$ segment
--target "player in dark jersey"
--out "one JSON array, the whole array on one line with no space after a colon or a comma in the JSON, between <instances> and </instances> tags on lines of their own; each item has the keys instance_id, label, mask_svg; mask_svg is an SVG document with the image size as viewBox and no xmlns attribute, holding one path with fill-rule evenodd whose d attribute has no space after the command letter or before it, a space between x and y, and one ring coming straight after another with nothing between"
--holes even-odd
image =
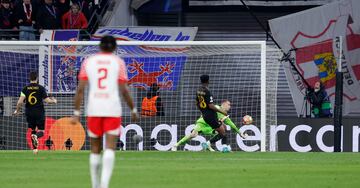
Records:
<instances>
[{"instance_id":1,"label":"player in dark jersey","mask_svg":"<svg viewBox=\"0 0 360 188\"><path fill-rule=\"evenodd\" d=\"M221 108L217 108L213 103L213 97L211 93L208 88L209 82L209 76L207 75L202 75L201 74L200 79L202 85L201 86L197 91L196 96L196 100L197 106L201 112L202 115L205 122L211 126L212 128L216 130L218 134L217 134L209 140L206 147L212 148L211 147L211 145L221 139L222 139L223 144L227 145L227 138L225 133L226 129L222 122L218 120L217 113L217 112L221 113L226 116L227 116L227 112Z\"/></svg>"},{"instance_id":2,"label":"player in dark jersey","mask_svg":"<svg viewBox=\"0 0 360 188\"><path fill-rule=\"evenodd\" d=\"M28 128L32 128L31 137L33 146L33 150L35 154L37 153L38 139L44 135L45 121L45 111L43 102L56 104L57 100L56 99L47 95L46 89L42 86L38 84L38 76L37 72L31 72L29 76L30 80L30 84L24 87L21 92L20 96L17 103L16 109L13 114L16 115L20 114L21 108L25 100L25 113L26 119L28 123Z\"/></svg>"}]
</instances>

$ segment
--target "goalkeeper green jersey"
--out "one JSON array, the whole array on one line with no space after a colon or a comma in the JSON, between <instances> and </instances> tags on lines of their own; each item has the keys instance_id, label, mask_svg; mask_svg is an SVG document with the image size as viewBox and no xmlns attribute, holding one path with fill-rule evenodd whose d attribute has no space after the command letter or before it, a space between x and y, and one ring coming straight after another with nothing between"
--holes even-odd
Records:
<instances>
[{"instance_id":1,"label":"goalkeeper green jersey","mask_svg":"<svg viewBox=\"0 0 360 188\"><path fill-rule=\"evenodd\" d=\"M196 121L195 125L196 124L195 130L196 130L205 134L210 134L214 131L213 130L205 121L202 116ZM224 124L225 124L231 127L231 129L237 133L241 132L239 130L230 118L229 117L224 120ZM217 112L217 116L219 120L220 120L225 117L222 113ZM218 108L222 108L220 106L216 105L214 105Z\"/></svg>"}]
</instances>

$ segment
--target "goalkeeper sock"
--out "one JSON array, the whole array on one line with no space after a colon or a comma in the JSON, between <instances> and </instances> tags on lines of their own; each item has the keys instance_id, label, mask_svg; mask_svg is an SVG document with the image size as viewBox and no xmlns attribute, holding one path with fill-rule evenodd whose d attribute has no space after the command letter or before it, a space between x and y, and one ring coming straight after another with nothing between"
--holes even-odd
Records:
<instances>
[{"instance_id":1,"label":"goalkeeper sock","mask_svg":"<svg viewBox=\"0 0 360 188\"><path fill-rule=\"evenodd\" d=\"M101 177L101 187L104 188L108 188L109 184L113 169L114 165L115 157L115 151L111 149L105 149L104 153L103 154L103 159L102 157L103 163Z\"/></svg>"},{"instance_id":2,"label":"goalkeeper sock","mask_svg":"<svg viewBox=\"0 0 360 188\"><path fill-rule=\"evenodd\" d=\"M42 131L38 131L36 134L38 139L44 136L44 132Z\"/></svg>"},{"instance_id":3,"label":"goalkeeper sock","mask_svg":"<svg viewBox=\"0 0 360 188\"><path fill-rule=\"evenodd\" d=\"M190 136L184 136L181 140L176 143L175 146L178 146L186 143L190 138Z\"/></svg>"},{"instance_id":4,"label":"goalkeeper sock","mask_svg":"<svg viewBox=\"0 0 360 188\"><path fill-rule=\"evenodd\" d=\"M101 162L101 155L99 154L91 153L90 156L90 171L92 184L92 188L98 188L99 186L99 174Z\"/></svg>"},{"instance_id":5,"label":"goalkeeper sock","mask_svg":"<svg viewBox=\"0 0 360 188\"><path fill-rule=\"evenodd\" d=\"M212 144L223 138L223 136L219 134L218 134L214 136L209 140L211 144Z\"/></svg>"}]
</instances>

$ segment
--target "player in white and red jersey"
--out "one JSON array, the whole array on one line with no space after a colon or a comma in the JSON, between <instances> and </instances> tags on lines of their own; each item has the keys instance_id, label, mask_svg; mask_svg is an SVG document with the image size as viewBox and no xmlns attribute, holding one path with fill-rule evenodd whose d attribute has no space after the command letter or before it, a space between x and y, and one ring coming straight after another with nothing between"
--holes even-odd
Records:
<instances>
[{"instance_id":1,"label":"player in white and red jersey","mask_svg":"<svg viewBox=\"0 0 360 188\"><path fill-rule=\"evenodd\" d=\"M118 137L120 133L121 116L122 112L119 94L119 89L131 112L132 120L137 120L137 112L127 86L127 71L124 61L112 53L116 48L116 41L114 37L106 36L101 39L100 46L101 52L89 57L83 62L79 75L79 83L75 98L74 121L79 121L80 111L80 105L83 98L85 86L89 85L88 101L87 110L88 134L90 138L91 145L90 164L91 179L93 188L108 188L114 164L116 143ZM99 173L101 161L101 140L104 133L106 136L106 147L103 153L102 162L102 169L101 174Z\"/></svg>"}]
</instances>

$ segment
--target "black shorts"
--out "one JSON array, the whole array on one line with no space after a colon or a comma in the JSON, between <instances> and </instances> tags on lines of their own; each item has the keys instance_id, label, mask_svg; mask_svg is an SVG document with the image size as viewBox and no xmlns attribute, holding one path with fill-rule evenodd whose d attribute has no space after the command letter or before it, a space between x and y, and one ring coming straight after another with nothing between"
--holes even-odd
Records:
<instances>
[{"instance_id":1,"label":"black shorts","mask_svg":"<svg viewBox=\"0 0 360 188\"><path fill-rule=\"evenodd\" d=\"M44 112L27 112L26 115L26 119L28 123L28 128L30 128L34 130L36 129L36 127L40 130L44 130L45 128L45 116Z\"/></svg>"},{"instance_id":2,"label":"black shorts","mask_svg":"<svg viewBox=\"0 0 360 188\"><path fill-rule=\"evenodd\" d=\"M213 129L217 129L218 128L222 125L220 121L218 120L216 112L214 116L214 114L203 114L203 118L207 124L209 124Z\"/></svg>"}]
</instances>

